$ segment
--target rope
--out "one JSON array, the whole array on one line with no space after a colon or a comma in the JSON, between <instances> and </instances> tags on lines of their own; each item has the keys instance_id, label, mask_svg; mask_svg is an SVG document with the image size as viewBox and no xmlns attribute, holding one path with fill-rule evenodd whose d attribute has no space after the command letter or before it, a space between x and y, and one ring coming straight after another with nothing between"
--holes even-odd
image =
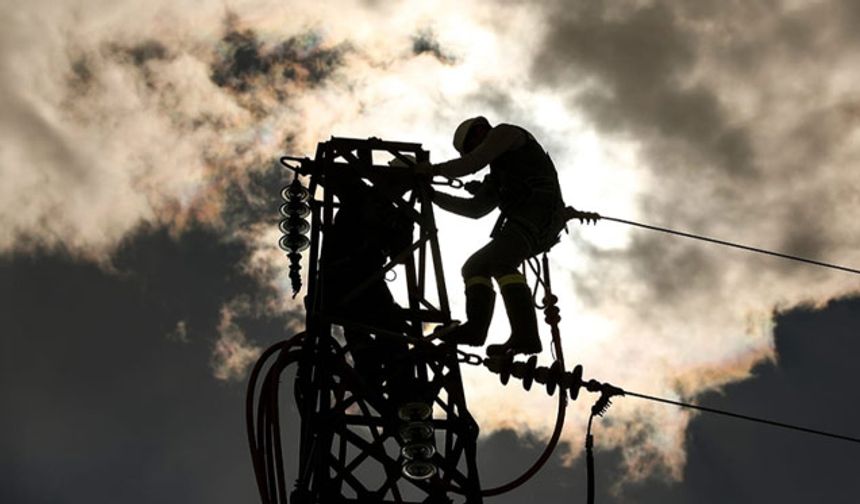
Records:
<instances>
[{"instance_id":1,"label":"rope","mask_svg":"<svg viewBox=\"0 0 860 504\"><path fill-rule=\"evenodd\" d=\"M621 223L675 235L699 240L744 250L773 256L792 260L860 275L860 270L843 266L802 257L745 245L727 241L704 236L641 223L623 219L605 216L600 215L599 219Z\"/></svg>"},{"instance_id":2,"label":"rope","mask_svg":"<svg viewBox=\"0 0 860 504\"><path fill-rule=\"evenodd\" d=\"M522 265L522 270L525 277L527 264L535 276L535 283L532 292L532 297L535 308L542 310L546 308L545 303L538 302L538 292L539 288L543 288L546 292L546 285L542 277L541 265L537 258L527 258Z\"/></svg>"},{"instance_id":3,"label":"rope","mask_svg":"<svg viewBox=\"0 0 860 504\"><path fill-rule=\"evenodd\" d=\"M766 419L749 416L719 409L681 402L634 392L625 391L625 395L639 398L678 406L741 419L749 421L817 435L856 443L860 443L860 438L843 435L804 427Z\"/></svg>"},{"instance_id":4,"label":"rope","mask_svg":"<svg viewBox=\"0 0 860 504\"><path fill-rule=\"evenodd\" d=\"M549 304L550 297L552 293L548 291L549 277L549 268L546 252L543 255L543 263L536 257L527 258L521 265L524 277L526 277L526 264L535 276L535 281L532 290L532 297L534 308L545 311L545 320L551 326L554 324L550 321L557 317L553 317L550 313L554 310L557 316L557 307L549 308L556 303ZM538 290L543 288L544 297L542 302L538 302ZM556 351L555 346L550 346L552 359L556 361ZM544 271L546 275L546 281L544 278ZM557 326L558 321L554 322Z\"/></svg>"}]
</instances>

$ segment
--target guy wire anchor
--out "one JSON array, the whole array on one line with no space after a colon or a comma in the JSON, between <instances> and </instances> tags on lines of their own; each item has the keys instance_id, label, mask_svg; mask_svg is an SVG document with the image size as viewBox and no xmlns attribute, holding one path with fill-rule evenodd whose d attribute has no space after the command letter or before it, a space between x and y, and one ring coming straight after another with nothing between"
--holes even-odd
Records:
<instances>
[{"instance_id":1,"label":"guy wire anchor","mask_svg":"<svg viewBox=\"0 0 860 504\"><path fill-rule=\"evenodd\" d=\"M525 390L530 390L534 382L545 385L547 394L553 395L557 387L566 390L571 400L577 400L581 386L590 392L601 392L601 398L597 401L602 404L600 409L605 410L609 404L609 399L613 396L626 395L624 390L608 383L602 383L593 379L586 382L582 380L583 372L583 365L577 365L569 372L564 371L560 362L556 360L550 367L543 366L537 367L537 356L532 356L526 361L514 361L512 356L505 356L485 359L484 364L491 372L499 374L502 384L507 385L511 376L520 379Z\"/></svg>"}]
</instances>

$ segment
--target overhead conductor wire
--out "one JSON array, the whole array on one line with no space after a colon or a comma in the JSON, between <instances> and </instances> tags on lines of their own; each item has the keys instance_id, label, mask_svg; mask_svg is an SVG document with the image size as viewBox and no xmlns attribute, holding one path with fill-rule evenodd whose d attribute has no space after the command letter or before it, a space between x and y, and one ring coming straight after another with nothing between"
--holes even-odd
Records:
<instances>
[{"instance_id":1,"label":"overhead conductor wire","mask_svg":"<svg viewBox=\"0 0 860 504\"><path fill-rule=\"evenodd\" d=\"M708 407L642 394L625 390L624 395L683 407L731 417L783 428L856 443L860 443L860 438L838 434L775 421Z\"/></svg>"},{"instance_id":2,"label":"overhead conductor wire","mask_svg":"<svg viewBox=\"0 0 860 504\"><path fill-rule=\"evenodd\" d=\"M745 245L691 233L684 232L623 219L596 214L598 219L606 220L675 235L699 240L739 249L774 256L824 267L860 275L860 270L839 265L783 253Z\"/></svg>"},{"instance_id":3,"label":"overhead conductor wire","mask_svg":"<svg viewBox=\"0 0 860 504\"><path fill-rule=\"evenodd\" d=\"M604 215L589 213L594 218L616 222L675 235L768 255L797 261L855 274L860 274L860 270L840 265L745 245L691 233L684 232ZM626 395L637 397L644 399L741 419L745 420L818 435L852 442L860 443L860 438L831 433L818 430L750 416L698 405L681 402L633 392L625 391Z\"/></svg>"}]
</instances>

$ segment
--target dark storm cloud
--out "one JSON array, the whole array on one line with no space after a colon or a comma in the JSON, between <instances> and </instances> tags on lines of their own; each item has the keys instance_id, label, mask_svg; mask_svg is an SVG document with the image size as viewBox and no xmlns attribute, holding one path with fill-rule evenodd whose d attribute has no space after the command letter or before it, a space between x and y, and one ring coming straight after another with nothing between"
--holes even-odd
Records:
<instances>
[{"instance_id":1,"label":"dark storm cloud","mask_svg":"<svg viewBox=\"0 0 860 504\"><path fill-rule=\"evenodd\" d=\"M68 81L70 89L74 95L83 94L87 88L91 85L94 75L90 62L85 55L81 55L71 60L71 70Z\"/></svg>"},{"instance_id":2,"label":"dark storm cloud","mask_svg":"<svg viewBox=\"0 0 860 504\"><path fill-rule=\"evenodd\" d=\"M256 304L265 305L266 300L277 295L273 289L256 278L242 272L242 264L252 249L238 240L225 239L218 231L192 225L190 229L175 238L164 228L145 226L122 241L112 256L112 264L119 274L136 285L145 299L157 303L153 308L164 309L170 312L159 312L159 318L169 318L165 334L181 320L186 320L190 328L198 326L203 334L213 332L217 325L218 311L221 305L239 294L252 295ZM208 293L201 296L193 295L203 292Z\"/></svg>"},{"instance_id":3,"label":"dark storm cloud","mask_svg":"<svg viewBox=\"0 0 860 504\"><path fill-rule=\"evenodd\" d=\"M86 115L86 107L76 102L90 93L97 93L101 92L99 79L103 77L102 71L106 62L115 63L133 68L140 81L151 91L158 92L157 72L150 67L152 63L172 60L175 56L163 42L153 39L149 39L130 44L115 42L107 42L96 50L85 51L80 49L70 51L66 83L67 84L66 95L63 101L66 112L73 112L79 119Z\"/></svg>"},{"instance_id":4,"label":"dark storm cloud","mask_svg":"<svg viewBox=\"0 0 860 504\"><path fill-rule=\"evenodd\" d=\"M147 62L155 60L164 60L169 58L169 52L166 46L161 42L157 40L146 40L137 44L127 47L117 47L117 50L125 54L131 61L134 65L139 66L145 65Z\"/></svg>"},{"instance_id":5,"label":"dark storm cloud","mask_svg":"<svg viewBox=\"0 0 860 504\"><path fill-rule=\"evenodd\" d=\"M697 244L681 243L665 240L663 236L652 234L638 234L633 239L629 249L625 254L629 254L640 259L633 265L634 273L649 289L653 295L652 302L677 303L689 292L704 290L715 283L718 266L715 262L717 257ZM611 253L607 260L612 260Z\"/></svg>"},{"instance_id":6,"label":"dark storm cloud","mask_svg":"<svg viewBox=\"0 0 860 504\"><path fill-rule=\"evenodd\" d=\"M132 45L110 44L108 50L114 58L121 62L134 66L140 71L143 80L148 87L152 88L156 88L155 75L149 65L152 62L163 61L171 59L172 55L169 50L162 42L152 39L148 39Z\"/></svg>"},{"instance_id":7,"label":"dark storm cloud","mask_svg":"<svg viewBox=\"0 0 860 504\"><path fill-rule=\"evenodd\" d=\"M443 49L434 31L427 29L422 29L412 37L412 51L414 55L429 54L433 56L443 63L450 65L456 63L456 58L451 54Z\"/></svg>"},{"instance_id":8,"label":"dark storm cloud","mask_svg":"<svg viewBox=\"0 0 860 504\"><path fill-rule=\"evenodd\" d=\"M522 475L541 455L545 446L545 441L526 434L522 435L510 430L498 430L478 443L478 469L483 489L493 488L509 482ZM540 472L532 479L517 489L493 498L492 501L501 504L509 504L527 502L544 503L581 501L585 496L585 476L580 467L565 467L564 458L571 450L567 443L561 442Z\"/></svg>"},{"instance_id":9,"label":"dark storm cloud","mask_svg":"<svg viewBox=\"0 0 860 504\"><path fill-rule=\"evenodd\" d=\"M269 87L277 88L287 81L291 81L312 86L320 84L342 65L344 52L348 50L347 46L326 47L322 45L322 37L313 31L293 36L279 43L263 43L252 29L241 29L237 17L229 16L225 25L226 31L219 44L217 58L212 65L212 79L216 84L242 93L246 93ZM287 95L279 94L279 99L284 100Z\"/></svg>"},{"instance_id":10,"label":"dark storm cloud","mask_svg":"<svg viewBox=\"0 0 860 504\"><path fill-rule=\"evenodd\" d=\"M662 3L637 8L623 9L623 13L610 12L606 2L589 2L578 8L570 8L566 3L550 11L548 30L530 73L536 81L561 89L584 88L576 97L575 105L585 111L602 131L628 133L640 138L662 140L664 147L687 148L692 154L703 156L717 168L733 176L747 176L755 173L755 160L748 134L743 128L732 125L713 90L703 84L688 84L685 79L697 61L698 39L681 25L674 11ZM658 167L664 170L673 166Z\"/></svg>"},{"instance_id":11,"label":"dark storm cloud","mask_svg":"<svg viewBox=\"0 0 860 504\"><path fill-rule=\"evenodd\" d=\"M5 406L0 425L0 445L9 456L0 461L0 498L5 502L68 502L121 500L130 504L149 502L236 502L256 499L242 419L244 387L214 383L206 360L221 302L243 292L260 292L253 279L237 274L233 266L244 254L242 245L225 243L202 228L175 239L163 230L149 229L126 241L117 257L120 276L56 253L4 257L0 264L0 299L8 309L0 312L4 351L0 355L0 388ZM596 449L596 502L682 503L763 502L853 502L860 488L853 476L858 455L853 445L702 414L691 423L684 483L670 484L655 478L618 487L623 460L618 452ZM778 317L777 341L781 364L758 367L753 379L702 399L702 404L857 436L860 414L850 388L860 344L855 336L860 322L860 299L832 303L822 311L793 311ZM543 470L523 487L493 499L499 503L582 501L586 495L585 466L580 458L569 468L562 462L573 448L563 442ZM539 456L544 443L530 436L500 430L479 443L479 471L486 488L517 477ZM299 419L289 413L292 396L284 399L284 438L288 478L295 478ZM282 321L259 319L249 329L263 341L282 340ZM179 343L162 336L180 320L188 320L188 343ZM594 424L598 442L614 412L611 407L606 419ZM579 401L592 401L593 395L582 394Z\"/></svg>"},{"instance_id":12,"label":"dark storm cloud","mask_svg":"<svg viewBox=\"0 0 860 504\"><path fill-rule=\"evenodd\" d=\"M272 160L269 164L267 169L253 170L249 171L247 177L240 180L230 180L224 192L225 203L222 212L222 217L229 230L240 230L254 224L267 223L273 229L277 228L278 222L281 218L278 209L282 202L278 189L288 184L293 178L280 164L277 160Z\"/></svg>"},{"instance_id":13,"label":"dark storm cloud","mask_svg":"<svg viewBox=\"0 0 860 504\"><path fill-rule=\"evenodd\" d=\"M702 215L702 206L679 203L678 199L693 195L684 184L706 181L710 186L706 207L719 208L722 203L735 204L734 179L746 180L757 173L753 144L747 129L733 125L731 117L707 82L690 82L688 77L699 62L701 40L680 19L677 6L667 1L643 6L622 5L616 2L590 2L574 8L560 4L549 10L547 30L530 72L535 81L562 91L576 90L570 105L582 112L603 133L636 139L654 174L661 179L660 192L669 201L649 200L647 213L663 225L674 221L689 229L691 225L683 221ZM662 237L637 233L621 259L632 259L632 274L659 301L675 300L714 279L716 263L699 246L669 241ZM603 259L614 254L593 251ZM595 298L594 293L580 292L588 298ZM580 284L581 291L590 290ZM697 171L690 176L693 165Z\"/></svg>"},{"instance_id":14,"label":"dark storm cloud","mask_svg":"<svg viewBox=\"0 0 860 504\"><path fill-rule=\"evenodd\" d=\"M810 500L839 503L856 502L860 484L854 475L860 455L855 444L704 414L693 421L688 436L688 459L683 486L666 486L655 482L626 489L630 502L692 502L711 503L734 502L805 502ZM777 320L776 340L779 365L766 364L755 368L753 379L726 387L723 394L709 394L701 399L704 405L838 433L856 437L860 436L860 409L851 388L856 372L854 358L860 350L856 329L860 324L860 299L831 302L823 311L797 310L780 315Z\"/></svg>"},{"instance_id":15,"label":"dark storm cloud","mask_svg":"<svg viewBox=\"0 0 860 504\"><path fill-rule=\"evenodd\" d=\"M834 146L850 140L850 137L860 123L860 97L852 100L842 100L836 103L826 103L809 111L804 117L802 121L798 123L787 133L788 139L788 148L796 160L792 165L786 166L792 175L800 177L809 177L810 160L823 160L828 157Z\"/></svg>"},{"instance_id":16,"label":"dark storm cloud","mask_svg":"<svg viewBox=\"0 0 860 504\"><path fill-rule=\"evenodd\" d=\"M127 502L243 502L254 495L250 465L246 452L242 412L243 387L214 382L209 362L223 303L244 294L260 304L273 293L243 271L239 265L248 251L242 243L226 242L205 228L195 228L177 238L161 228L142 229L124 241L114 256L116 272L110 273L57 251L1 257L0 262L2 351L0 357L0 394L4 399L4 413L0 422L0 443L3 453L0 499L4 502L104 502L117 499ZM288 318L257 315L239 322L264 345L282 338ZM165 335L179 325L187 330L183 343Z\"/></svg>"},{"instance_id":17,"label":"dark storm cloud","mask_svg":"<svg viewBox=\"0 0 860 504\"><path fill-rule=\"evenodd\" d=\"M796 186L794 190L782 200L779 211L790 214L791 226L783 231L779 246L788 253L809 257L833 259L830 251L840 245L854 246L855 233L841 233L837 231L837 223L844 222L844 213L847 206L840 202L851 202L854 190L851 186L836 183L832 185L816 184L815 179L821 176L820 167L828 163L840 146L852 143L852 136L860 126L860 100L853 99L831 104L824 104L811 110L786 133L785 157L780 166L787 180Z\"/></svg>"},{"instance_id":18,"label":"dark storm cloud","mask_svg":"<svg viewBox=\"0 0 860 504\"><path fill-rule=\"evenodd\" d=\"M547 8L544 17L548 27L529 73L533 81L569 96L568 105L607 138L632 142L636 151L635 167L645 173L637 204L643 222L826 261L851 261L858 244L855 223L846 217L856 206L856 183L849 174L858 157L854 136L860 127L857 96L850 84L855 78L857 35L844 19L854 19L857 9L853 2L835 1L798 4L776 1L759 2L679 1L633 2L607 0L572 6L560 2ZM687 299L683 310L672 310L672 305L661 306L667 317L690 321L689 308L697 301L707 307L720 292L761 292L770 281L784 282L783 291L804 290L804 282L828 280L845 285L827 272L746 254L722 253L717 248L634 229L628 246L616 251L578 245L602 265L621 264L629 271L616 273L618 282L636 282L637 287L663 301ZM579 294L590 300L624 300L623 287L611 296L613 282L578 281Z\"/></svg>"}]
</instances>

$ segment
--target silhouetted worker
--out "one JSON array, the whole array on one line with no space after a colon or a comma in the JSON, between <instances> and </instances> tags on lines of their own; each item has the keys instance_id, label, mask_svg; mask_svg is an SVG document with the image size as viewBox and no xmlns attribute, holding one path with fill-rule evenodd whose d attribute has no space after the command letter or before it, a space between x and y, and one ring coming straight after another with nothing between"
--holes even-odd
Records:
<instances>
[{"instance_id":1,"label":"silhouetted worker","mask_svg":"<svg viewBox=\"0 0 860 504\"><path fill-rule=\"evenodd\" d=\"M389 258L412 244L413 221L396 207L381 191L398 198L409 188L409 177L378 177L372 187L349 168L345 167L327 174L326 187L338 197L340 204L333 223L325 233L321 255L321 271L324 276L322 295L323 310L330 316L343 318L344 334L354 360L356 370L371 384L387 380L392 387L399 388L403 381L390 379L392 375L402 374L399 361L407 352L406 342L388 336L372 335L370 328L379 328L392 333L405 334L409 328L401 307L395 301L384 278L377 275ZM360 293L348 300L350 294L370 278L374 278Z\"/></svg>"},{"instance_id":2,"label":"silhouetted worker","mask_svg":"<svg viewBox=\"0 0 860 504\"><path fill-rule=\"evenodd\" d=\"M462 198L439 192L434 192L434 202L444 209L470 218L480 218L498 207L501 213L491 235L491 241L468 259L462 269L465 286L467 322L442 335L440 339L451 343L477 346L484 345L493 312L496 295L490 278L495 279L499 286L511 327L511 336L504 344L488 346L487 355L538 353L542 350L531 292L518 267L524 260L549 249L557 242L565 221L563 201L555 167L549 156L531 134L521 127L502 123L494 127L482 116L465 120L456 130L452 144L462 157L439 164L421 163L416 168L417 172L454 178L474 174L489 164L490 172L481 183L472 182L466 185L474 197Z\"/></svg>"}]
</instances>

